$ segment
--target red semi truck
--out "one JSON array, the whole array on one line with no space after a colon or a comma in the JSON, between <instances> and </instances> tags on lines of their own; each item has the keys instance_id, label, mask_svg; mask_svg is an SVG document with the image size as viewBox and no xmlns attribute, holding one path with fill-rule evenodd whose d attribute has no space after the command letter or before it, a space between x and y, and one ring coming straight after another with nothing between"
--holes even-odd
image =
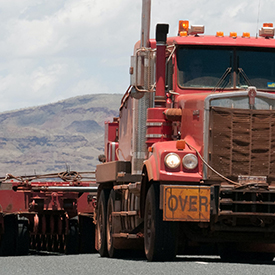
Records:
<instances>
[{"instance_id":1,"label":"red semi truck","mask_svg":"<svg viewBox=\"0 0 275 275\"><path fill-rule=\"evenodd\" d=\"M238 34L233 32L229 35L219 32L212 36L204 35L204 26L191 26L188 21L180 21L178 35L167 38L168 24L158 24L156 28L156 39L149 39L150 13L151 1L143 0L143 6L141 39L135 46L130 69L131 83L121 102L119 117L106 124L105 143L105 155L96 170L96 179L98 186L96 218L96 247L101 256L115 257L125 249L143 247L148 261L171 260L179 253L191 253L193 249L210 245L224 259L253 259L272 260L275 252L275 84L275 50L274 29L272 24L264 24L255 38L248 33Z\"/></svg>"}]
</instances>

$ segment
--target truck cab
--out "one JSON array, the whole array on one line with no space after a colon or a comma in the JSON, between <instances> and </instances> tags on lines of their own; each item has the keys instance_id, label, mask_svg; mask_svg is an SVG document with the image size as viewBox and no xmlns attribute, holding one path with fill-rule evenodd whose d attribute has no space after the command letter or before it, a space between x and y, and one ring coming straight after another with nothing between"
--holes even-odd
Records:
<instances>
[{"instance_id":1,"label":"truck cab","mask_svg":"<svg viewBox=\"0 0 275 275\"><path fill-rule=\"evenodd\" d=\"M131 84L121 101L120 116L106 126L109 132L116 122L116 139L106 140L105 145L114 144L115 158L106 151L108 161L97 166L97 180L99 184L97 222L97 248L102 256L108 255L112 258L123 249L143 246L148 261L171 260L179 253L188 253L193 245L200 247L203 243L211 244L224 259L239 255L272 260L274 256L275 235L271 233L275 224L275 159L274 155L275 115L275 46L273 24L264 24L257 37L251 37L249 33L244 33L239 37L235 32L226 37L221 31L211 36L204 35L204 26L189 26L189 21L180 21L178 35L167 39L168 25L162 24L157 26L155 40L148 40L147 46L142 46L140 41L136 44L130 70Z\"/></svg>"}]
</instances>

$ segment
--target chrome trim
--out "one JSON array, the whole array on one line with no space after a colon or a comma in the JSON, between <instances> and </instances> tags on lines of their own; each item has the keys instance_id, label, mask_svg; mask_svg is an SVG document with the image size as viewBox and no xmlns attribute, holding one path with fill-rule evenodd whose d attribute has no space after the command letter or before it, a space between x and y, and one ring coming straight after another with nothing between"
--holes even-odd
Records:
<instances>
[{"instance_id":1,"label":"chrome trim","mask_svg":"<svg viewBox=\"0 0 275 275\"><path fill-rule=\"evenodd\" d=\"M164 124L161 122L148 122L147 121L146 126L161 126Z\"/></svg>"},{"instance_id":2,"label":"chrome trim","mask_svg":"<svg viewBox=\"0 0 275 275\"><path fill-rule=\"evenodd\" d=\"M163 134L148 134L147 133L146 138L159 138L163 137Z\"/></svg>"},{"instance_id":3,"label":"chrome trim","mask_svg":"<svg viewBox=\"0 0 275 275\"><path fill-rule=\"evenodd\" d=\"M163 134L148 134L147 133L146 138L160 138L162 137L167 138L171 136L164 134Z\"/></svg>"}]
</instances>

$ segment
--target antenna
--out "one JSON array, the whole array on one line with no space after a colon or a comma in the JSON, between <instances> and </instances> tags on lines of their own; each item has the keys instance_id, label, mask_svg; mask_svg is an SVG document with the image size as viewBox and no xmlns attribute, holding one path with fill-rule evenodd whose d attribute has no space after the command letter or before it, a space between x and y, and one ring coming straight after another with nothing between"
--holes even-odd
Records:
<instances>
[{"instance_id":1,"label":"antenna","mask_svg":"<svg viewBox=\"0 0 275 275\"><path fill-rule=\"evenodd\" d=\"M257 23L256 30L256 39L258 36L258 27L259 23L260 11L260 4L261 0L259 0L258 9Z\"/></svg>"}]
</instances>

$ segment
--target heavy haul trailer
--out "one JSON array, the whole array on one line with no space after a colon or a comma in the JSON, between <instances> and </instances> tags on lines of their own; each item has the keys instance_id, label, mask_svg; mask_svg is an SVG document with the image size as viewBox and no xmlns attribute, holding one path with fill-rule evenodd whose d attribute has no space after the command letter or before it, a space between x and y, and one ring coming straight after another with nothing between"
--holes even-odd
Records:
<instances>
[{"instance_id":1,"label":"heavy haul trailer","mask_svg":"<svg viewBox=\"0 0 275 275\"><path fill-rule=\"evenodd\" d=\"M30 249L66 253L66 254L87 253L94 252L95 243L94 238L95 227L93 221L96 200L97 186L94 180L94 172L91 178L91 173L63 172L65 173L18 177L14 177L10 175L1 179L0 188L0 252L2 256L21 255L27 255Z\"/></svg>"},{"instance_id":2,"label":"heavy haul trailer","mask_svg":"<svg viewBox=\"0 0 275 275\"><path fill-rule=\"evenodd\" d=\"M101 256L115 257L124 249L134 249L144 242L144 250L148 260L171 260L179 253L190 253L195 246L200 247L209 244L217 248L216 252L224 259L253 259L272 260L274 256L275 232L275 52L274 28L272 24L264 24L257 37L251 37L248 32L240 36L233 32L228 36L220 32L213 36L204 35L204 26L189 26L189 21L180 21L178 36L167 38L168 24L158 24L156 28L156 39L149 40L150 1L143 1L142 26L141 40L136 44L131 62L131 85L122 99L119 117L106 124L105 145L105 156L96 168L96 180L99 185L96 215L96 247Z\"/></svg>"}]
</instances>

